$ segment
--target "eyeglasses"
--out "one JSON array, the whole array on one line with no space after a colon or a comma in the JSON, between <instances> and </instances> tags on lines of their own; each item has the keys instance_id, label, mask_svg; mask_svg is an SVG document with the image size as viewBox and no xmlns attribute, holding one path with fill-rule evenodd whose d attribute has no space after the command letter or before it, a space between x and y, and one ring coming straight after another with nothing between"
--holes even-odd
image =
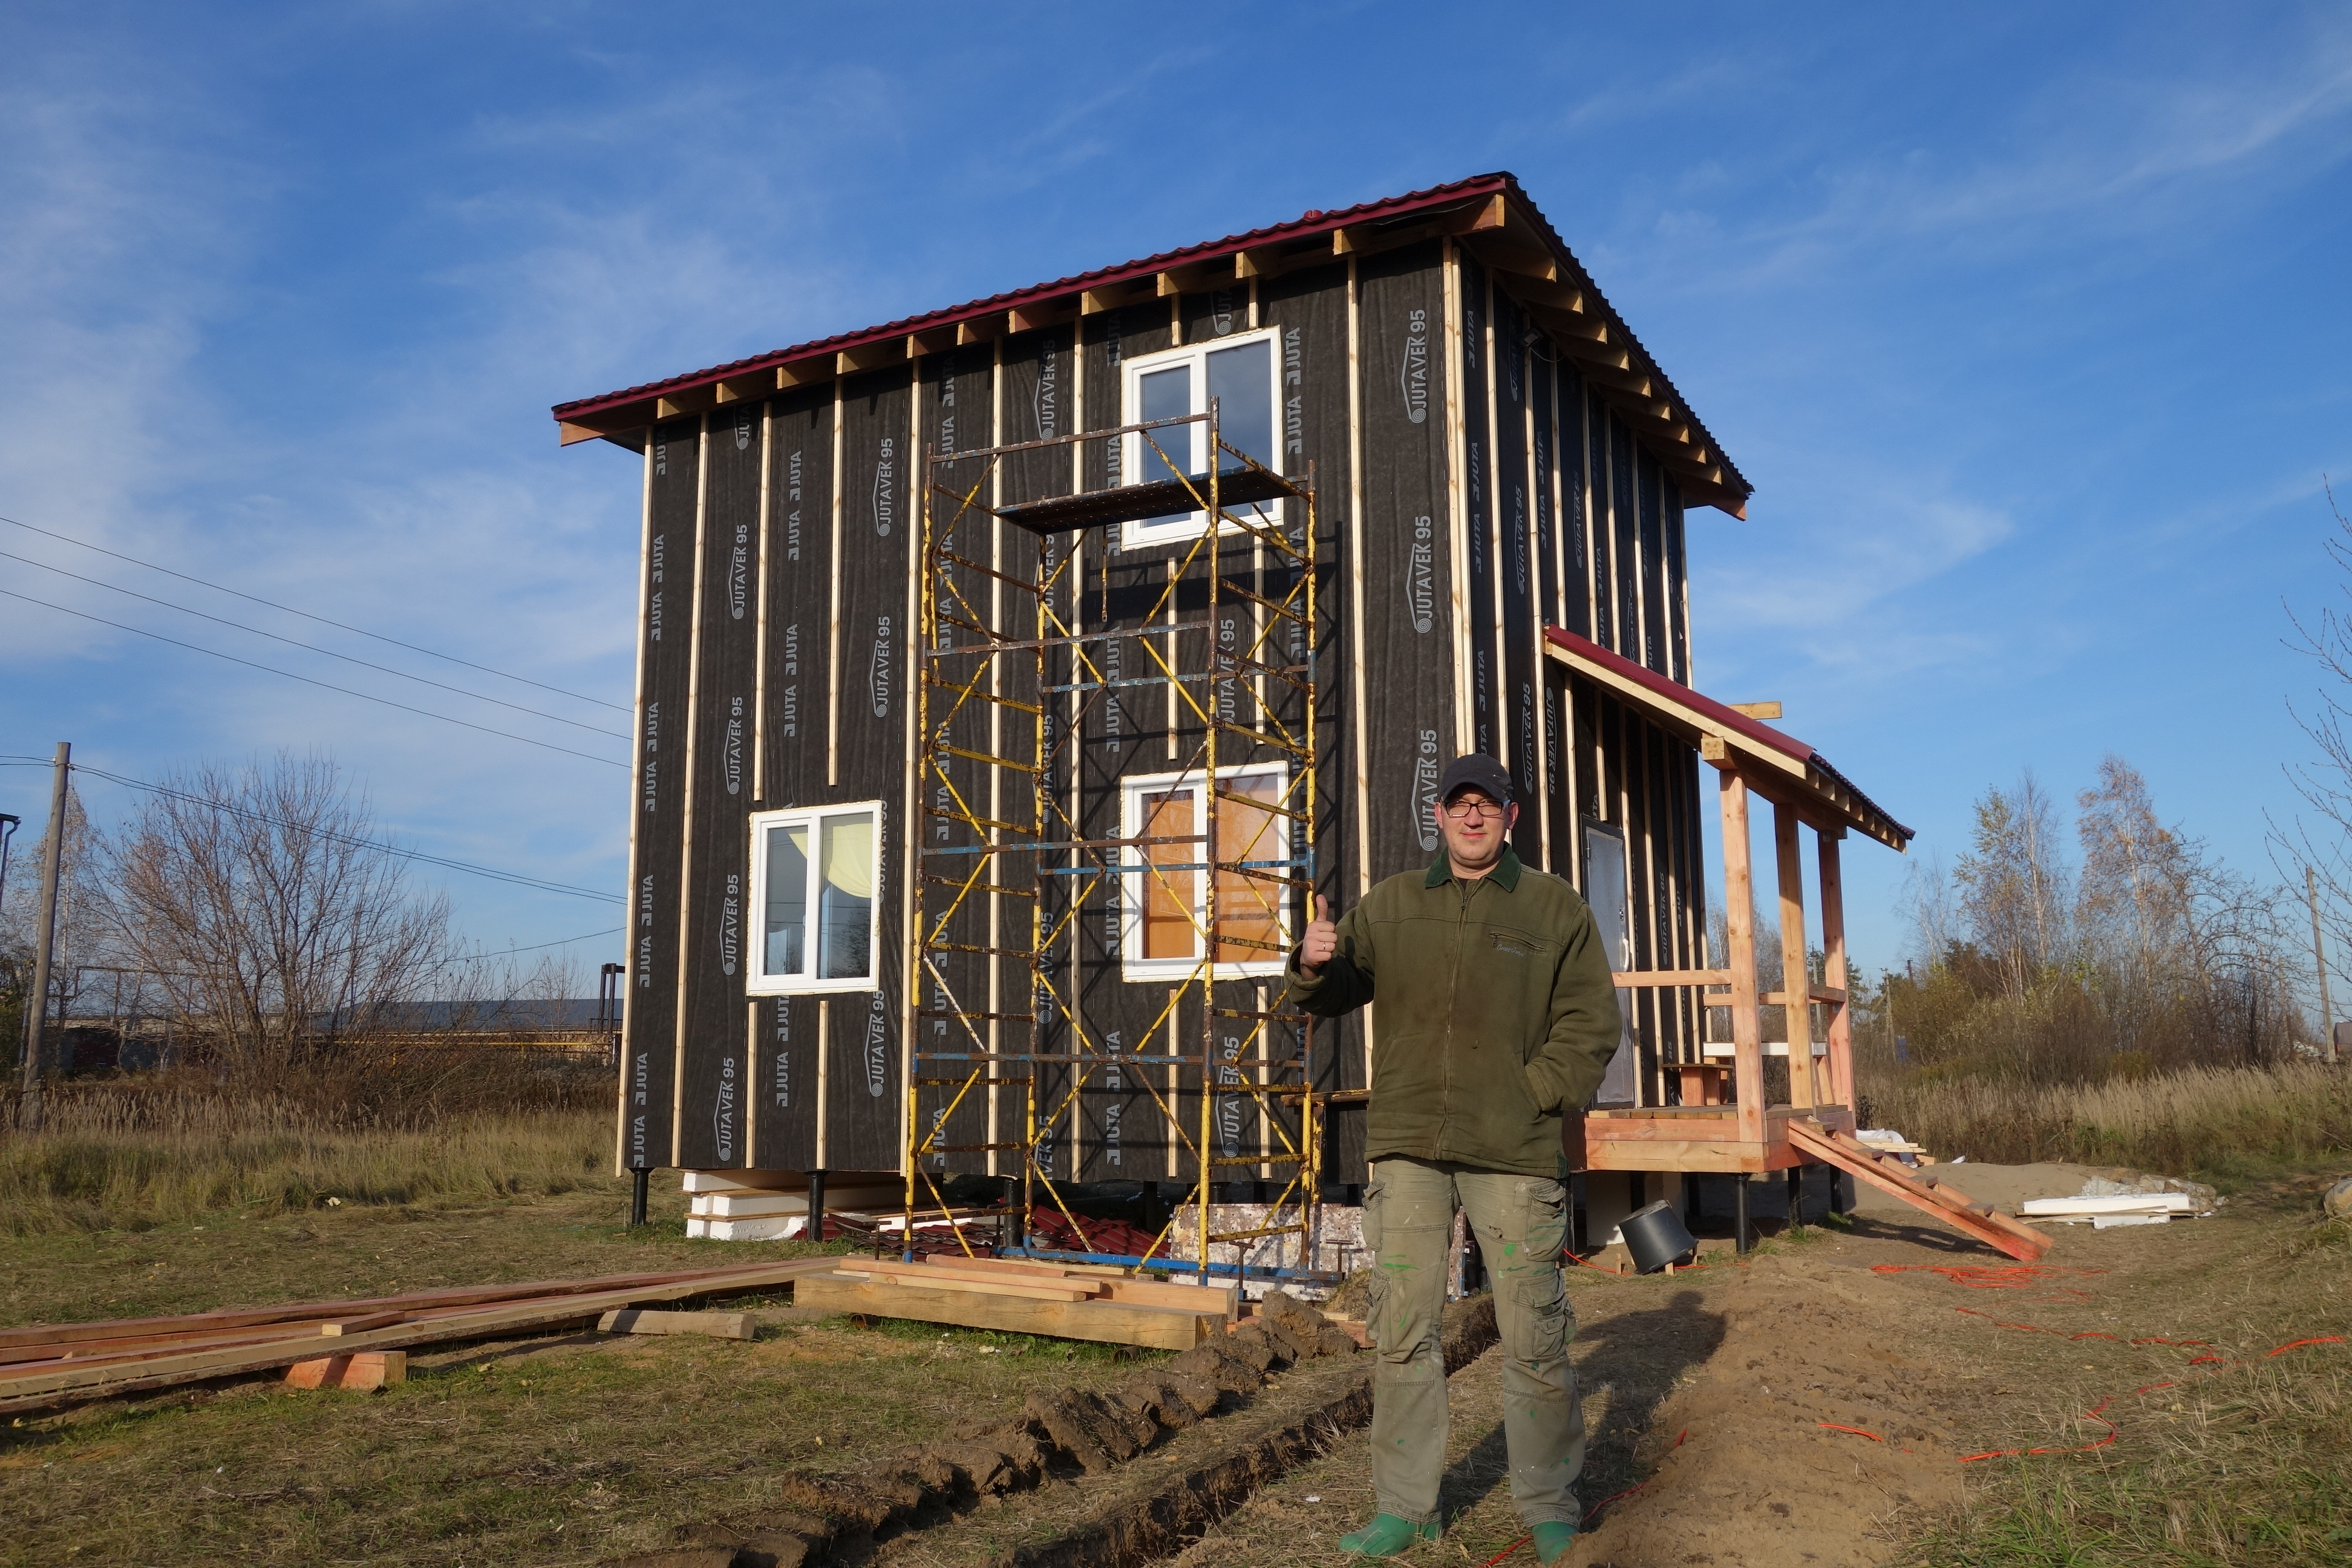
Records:
<instances>
[{"instance_id":1,"label":"eyeglasses","mask_svg":"<svg viewBox=\"0 0 2352 1568\"><path fill-rule=\"evenodd\" d=\"M1507 808L1485 798L1469 798L1444 804L1442 808L1447 818L1457 821L1465 820L1474 811L1487 816L1502 816Z\"/></svg>"}]
</instances>

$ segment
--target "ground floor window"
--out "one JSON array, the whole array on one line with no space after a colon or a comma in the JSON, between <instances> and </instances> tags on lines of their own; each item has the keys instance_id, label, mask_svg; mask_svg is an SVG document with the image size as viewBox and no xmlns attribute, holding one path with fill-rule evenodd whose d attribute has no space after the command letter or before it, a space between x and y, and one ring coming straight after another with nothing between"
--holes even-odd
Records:
<instances>
[{"instance_id":1,"label":"ground floor window","mask_svg":"<svg viewBox=\"0 0 2352 1568\"><path fill-rule=\"evenodd\" d=\"M877 885L879 803L866 803L756 814L752 818L752 906L760 921L759 939L746 989L755 994L871 990L875 983L874 957L878 944Z\"/></svg>"},{"instance_id":2,"label":"ground floor window","mask_svg":"<svg viewBox=\"0 0 2352 1568\"><path fill-rule=\"evenodd\" d=\"M1185 977L1199 964L1208 927L1208 895L1214 873L1216 962L1242 974L1281 973L1291 938L1287 879L1292 878L1289 784L1286 768L1276 763L1220 770L1214 851L1205 840L1208 814L1204 775L1200 771L1130 777L1122 785L1122 837L1160 841L1131 845L1123 852L1121 959L1125 979L1139 981Z\"/></svg>"}]
</instances>

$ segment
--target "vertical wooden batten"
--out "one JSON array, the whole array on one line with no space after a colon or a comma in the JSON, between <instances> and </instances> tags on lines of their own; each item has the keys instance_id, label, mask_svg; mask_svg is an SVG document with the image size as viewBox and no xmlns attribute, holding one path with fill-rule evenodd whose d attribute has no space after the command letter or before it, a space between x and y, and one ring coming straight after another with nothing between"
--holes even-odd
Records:
<instances>
[{"instance_id":1,"label":"vertical wooden batten","mask_svg":"<svg viewBox=\"0 0 2352 1568\"><path fill-rule=\"evenodd\" d=\"M703 575L707 521L710 415L706 411L700 417L698 436L696 511L688 644L688 680L685 719L686 746L683 776L676 786L683 792L683 829L679 861L677 969L680 982L676 988L675 1064L671 1092L671 1165L680 1159L688 1030L688 1005L690 989L684 981L691 956L692 853L696 824L694 783L698 763L697 725L700 679L701 628L704 603Z\"/></svg>"},{"instance_id":2,"label":"vertical wooden batten","mask_svg":"<svg viewBox=\"0 0 2352 1568\"><path fill-rule=\"evenodd\" d=\"M641 923L640 897L641 859L640 822L644 772L649 756L646 742L646 640L642 626L636 640L634 682L627 873L625 932L621 1031L624 1047L617 1054L615 1173L629 1170L633 1057L626 1045L635 1038L630 1023L635 1005L634 963L629 961L637 945L631 929ZM653 481L656 444L649 431L642 452L640 563L638 600L640 619L646 616L650 595L654 505Z\"/></svg>"},{"instance_id":3,"label":"vertical wooden batten","mask_svg":"<svg viewBox=\"0 0 2352 1568\"><path fill-rule=\"evenodd\" d=\"M1840 834L1817 830L1821 915L1824 942L1823 988L1837 994L1838 999L1828 1004L1829 1090L1832 1100L1860 1115L1853 1085L1850 1002L1846 999L1850 982L1843 918Z\"/></svg>"}]
</instances>

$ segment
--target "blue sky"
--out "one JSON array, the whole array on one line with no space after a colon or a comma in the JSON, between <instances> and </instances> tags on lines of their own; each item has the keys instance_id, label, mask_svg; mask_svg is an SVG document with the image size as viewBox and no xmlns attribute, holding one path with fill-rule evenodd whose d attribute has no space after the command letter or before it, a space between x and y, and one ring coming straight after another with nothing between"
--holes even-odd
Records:
<instances>
[{"instance_id":1,"label":"blue sky","mask_svg":"<svg viewBox=\"0 0 2352 1568\"><path fill-rule=\"evenodd\" d=\"M0 513L579 694L626 704L631 684L637 459L606 444L557 450L548 405L1277 220L1497 168L1514 171L1758 488L1748 521L1694 513L1694 635L1699 684L1728 700L1765 699L1948 859L1963 845L1971 797L2028 767L2068 793L2113 749L2147 772L2160 807L2242 869L2267 872L2263 817L2294 805L2281 770L2306 750L2285 703L2312 676L2285 648L2284 600L2310 610L2331 595L2322 474L2352 475L2352 11L2315 5L1902 7L1197 6L1139 26L1130 8L46 5L18 0L0 30ZM625 772L306 686L0 598L0 752L43 755L62 737L89 763L133 776L286 746L325 749L367 784L386 826L420 849L617 892L624 876ZM0 588L618 761L620 742L352 668L0 558ZM604 729L623 714L393 649L1 525L0 549ZM618 924L611 905L448 877L462 928L490 947L545 942ZM1899 962L1901 859L1858 843L1847 858L1858 956ZM40 819L47 780L5 768L0 808ZM102 820L129 797L93 780L85 799Z\"/></svg>"}]
</instances>

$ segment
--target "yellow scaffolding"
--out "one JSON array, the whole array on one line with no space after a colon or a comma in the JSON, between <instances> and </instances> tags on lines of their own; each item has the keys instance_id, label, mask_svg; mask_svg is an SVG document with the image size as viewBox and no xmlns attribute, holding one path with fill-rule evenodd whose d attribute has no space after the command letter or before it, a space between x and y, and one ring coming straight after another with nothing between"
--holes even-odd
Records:
<instances>
[{"instance_id":1,"label":"yellow scaffolding","mask_svg":"<svg viewBox=\"0 0 2352 1568\"><path fill-rule=\"evenodd\" d=\"M1261 990L1255 1005L1234 1005L1235 964L1280 956L1287 945L1243 934L1220 915L1221 889L1266 887L1294 931L1314 895L1317 808L1317 516L1312 476L1285 478L1222 439L1214 400L1204 413L1002 447L925 456L919 587L917 814L908 973L919 998L906 1102L904 1255L913 1258L917 1222L936 1213L968 1254L971 1242L926 1161L984 1153L992 1172L1015 1156L1024 1233L1042 1191L1080 1241L1076 1257L1210 1277L1262 1271L1213 1259L1213 1247L1297 1235L1297 1267L1263 1273L1311 1272L1321 1163L1311 1019ZM1136 1074L1194 1170L1190 1260L1172 1257L1177 1207L1141 1254L1096 1246L1039 1152L1098 1073L1168 1067L1166 1095L1149 1071ZM1103 1049L1077 1007L1076 922L1108 903L1118 879L1164 896L1192 925L1200 955L1139 1039L1170 1041L1169 1055ZM1081 752L1088 717L1122 688L1165 691L1172 751L1181 715L1200 733L1176 778L1201 790L1200 834L1087 832ZM1204 521L1144 614L1087 631L1074 551L1055 543L1073 531L1184 512ZM1110 440L1150 449L1170 478L1003 505L1001 481L1009 468ZM1214 1179L1244 1167L1288 1172L1262 1224L1220 1232L1212 1222ZM965 522L996 518L1035 539L1022 570L963 546ZM1258 1104L1262 1147L1255 1153L1218 1153L1217 1110L1237 1098ZM1238 807L1258 823L1286 822L1282 854L1227 843L1219 823ZM1273 800L1226 788L1230 768L1272 758L1286 764L1287 782ZM951 929L975 899L1026 903L1027 921L994 921L985 938ZM992 1108L984 1142L949 1142L950 1122L975 1093ZM1168 454L1189 425L1206 424L1206 472L1192 476ZM1000 975L1026 968L1026 999L1007 1005L1008 986L972 978L971 959ZM1153 668L1132 672L1101 656L1109 644L1139 643ZM1221 606L1246 609L1255 637L1220 636ZM956 719L988 716L989 743L956 743ZM1022 1095L1020 1142L1002 1137L1006 1089ZM1279 578L1245 586L1227 571L1242 556ZM1296 1053L1268 1050L1269 1029L1296 1028ZM1197 1006L1198 1052L1181 1049L1181 1029ZM1197 846L1173 863L1150 850ZM1185 878L1205 882L1196 914ZM1206 610L1183 615L1180 588ZM941 1101L924 1126L924 1090Z\"/></svg>"}]
</instances>

